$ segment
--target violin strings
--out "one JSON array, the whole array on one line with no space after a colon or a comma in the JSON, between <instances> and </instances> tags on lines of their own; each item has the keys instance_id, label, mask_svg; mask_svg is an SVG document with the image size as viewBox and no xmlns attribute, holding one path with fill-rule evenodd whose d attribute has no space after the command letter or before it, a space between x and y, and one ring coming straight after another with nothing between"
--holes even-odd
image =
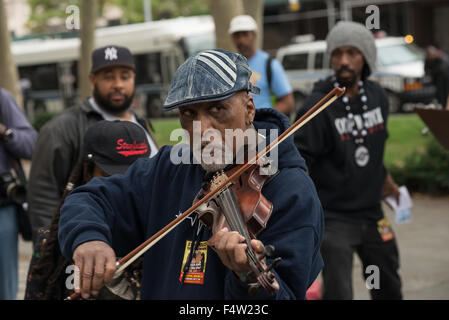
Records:
<instances>
[{"instance_id":1,"label":"violin strings","mask_svg":"<svg viewBox=\"0 0 449 320\"><path fill-rule=\"evenodd\" d=\"M232 189L226 188L217 197L220 203L220 206L230 227L233 231L237 231L244 237L248 247L246 251L247 256L252 263L257 266L258 262L251 244L250 236L247 230L240 211L237 200Z\"/></svg>"}]
</instances>

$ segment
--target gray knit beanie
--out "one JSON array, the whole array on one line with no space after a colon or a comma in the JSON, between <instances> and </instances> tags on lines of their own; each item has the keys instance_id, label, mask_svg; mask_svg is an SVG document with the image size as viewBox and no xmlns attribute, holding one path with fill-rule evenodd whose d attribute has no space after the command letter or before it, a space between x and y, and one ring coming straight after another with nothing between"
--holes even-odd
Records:
<instances>
[{"instance_id":1,"label":"gray knit beanie","mask_svg":"<svg viewBox=\"0 0 449 320\"><path fill-rule=\"evenodd\" d=\"M374 37L370 31L362 24L350 21L339 21L326 37L327 46L326 57L328 66L331 54L334 50L342 46L353 46L360 50L364 57L369 69L366 75L367 78L375 68L377 53Z\"/></svg>"}]
</instances>

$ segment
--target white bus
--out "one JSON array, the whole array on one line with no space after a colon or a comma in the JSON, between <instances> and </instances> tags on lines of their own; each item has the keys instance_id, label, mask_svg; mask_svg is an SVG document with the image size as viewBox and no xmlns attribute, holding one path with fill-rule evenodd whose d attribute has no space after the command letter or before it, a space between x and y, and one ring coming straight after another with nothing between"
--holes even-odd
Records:
<instances>
[{"instance_id":1,"label":"white bus","mask_svg":"<svg viewBox=\"0 0 449 320\"><path fill-rule=\"evenodd\" d=\"M143 115L155 117L162 115L161 106L167 92L171 80L178 66L189 56L202 50L215 48L214 22L211 16L196 16L194 17L183 17L158 21L102 28L97 29L95 33L95 48L113 44L128 47L134 56L136 67L136 95L137 101ZM33 120L36 112L44 111L49 112L59 112L75 103L77 96L77 67L80 42L79 37L60 39L38 39L20 40L12 42L12 51L19 70L19 75L24 97L25 110L29 118Z\"/></svg>"}]
</instances>

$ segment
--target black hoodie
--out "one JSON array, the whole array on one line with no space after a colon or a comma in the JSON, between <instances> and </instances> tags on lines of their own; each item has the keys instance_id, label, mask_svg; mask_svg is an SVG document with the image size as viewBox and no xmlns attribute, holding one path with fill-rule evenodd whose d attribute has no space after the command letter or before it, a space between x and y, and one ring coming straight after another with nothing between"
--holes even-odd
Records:
<instances>
[{"instance_id":1,"label":"black hoodie","mask_svg":"<svg viewBox=\"0 0 449 320\"><path fill-rule=\"evenodd\" d=\"M367 99L367 110L362 109L363 104L359 96L348 100L352 112L346 111L346 105L341 97L296 133L295 138L295 143L301 154L306 160L310 175L315 184L324 209L326 219L336 219L355 222L370 221L377 221L383 217L381 206L381 192L386 173L383 160L385 142L388 136L387 130L388 102L384 91L377 83L370 81L365 81L364 88ZM312 92L304 102L304 106L298 116L298 118L334 88L332 80L328 78L316 83ZM362 122L367 134L362 144L356 144L353 134L353 129L362 129ZM369 158L363 158L363 154L357 153L361 158L356 159L356 152L361 145L365 148L358 151L368 151ZM348 116L351 112L354 117Z\"/></svg>"}]
</instances>

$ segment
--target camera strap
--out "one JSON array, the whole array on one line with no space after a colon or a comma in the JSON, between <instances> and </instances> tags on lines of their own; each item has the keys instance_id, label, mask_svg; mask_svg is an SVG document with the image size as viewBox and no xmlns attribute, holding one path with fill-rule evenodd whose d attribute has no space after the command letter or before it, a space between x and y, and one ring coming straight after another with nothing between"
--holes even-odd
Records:
<instances>
[{"instance_id":1,"label":"camera strap","mask_svg":"<svg viewBox=\"0 0 449 320\"><path fill-rule=\"evenodd\" d=\"M27 181L20 159L14 158L11 157L11 164L12 168L15 172L18 179L21 184L26 188L27 184Z\"/></svg>"}]
</instances>

